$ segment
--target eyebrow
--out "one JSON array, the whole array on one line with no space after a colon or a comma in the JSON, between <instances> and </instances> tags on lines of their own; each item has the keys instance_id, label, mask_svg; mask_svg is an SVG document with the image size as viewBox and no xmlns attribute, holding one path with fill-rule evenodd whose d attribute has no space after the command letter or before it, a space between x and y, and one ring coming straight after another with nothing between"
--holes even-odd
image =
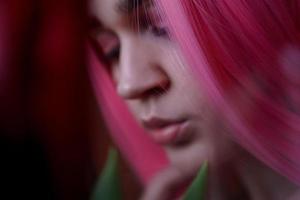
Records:
<instances>
[{"instance_id":1,"label":"eyebrow","mask_svg":"<svg viewBox=\"0 0 300 200\"><path fill-rule=\"evenodd\" d=\"M138 8L144 4L148 4L151 3L151 0L119 0L119 2L117 4L117 10L122 13L126 13L125 14L131 13Z\"/></svg>"}]
</instances>

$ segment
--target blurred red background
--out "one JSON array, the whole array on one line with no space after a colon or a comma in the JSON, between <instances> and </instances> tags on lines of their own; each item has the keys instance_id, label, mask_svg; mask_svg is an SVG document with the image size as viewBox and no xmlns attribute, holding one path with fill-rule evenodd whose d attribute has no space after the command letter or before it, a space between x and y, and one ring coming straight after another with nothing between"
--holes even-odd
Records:
<instances>
[{"instance_id":1,"label":"blurred red background","mask_svg":"<svg viewBox=\"0 0 300 200\"><path fill-rule=\"evenodd\" d=\"M87 20L87 2L82 0L0 0L0 148L1 168L0 175L2 184L0 200L7 195L12 199L57 199L65 200L88 199L105 160L108 147L111 143L107 135L105 127L102 122L89 80L85 60L85 50L84 46ZM124 192L124 199L136 199L140 193L140 189L136 180L123 162L121 168Z\"/></svg>"}]
</instances>

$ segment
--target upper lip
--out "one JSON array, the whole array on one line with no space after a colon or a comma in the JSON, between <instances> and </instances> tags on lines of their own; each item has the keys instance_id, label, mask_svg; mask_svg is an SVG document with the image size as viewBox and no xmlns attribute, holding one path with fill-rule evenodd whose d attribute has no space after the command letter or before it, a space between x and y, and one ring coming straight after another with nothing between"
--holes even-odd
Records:
<instances>
[{"instance_id":1,"label":"upper lip","mask_svg":"<svg viewBox=\"0 0 300 200\"><path fill-rule=\"evenodd\" d=\"M155 117L151 117L145 120L142 120L142 124L147 130L151 130L160 129L164 128L170 125L181 123L185 120L181 119L171 119Z\"/></svg>"}]
</instances>

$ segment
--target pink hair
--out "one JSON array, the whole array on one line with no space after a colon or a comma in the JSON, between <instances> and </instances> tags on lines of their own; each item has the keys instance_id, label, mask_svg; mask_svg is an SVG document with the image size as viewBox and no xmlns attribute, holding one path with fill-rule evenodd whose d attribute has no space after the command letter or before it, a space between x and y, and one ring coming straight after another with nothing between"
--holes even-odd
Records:
<instances>
[{"instance_id":1,"label":"pink hair","mask_svg":"<svg viewBox=\"0 0 300 200\"><path fill-rule=\"evenodd\" d=\"M89 51L90 59L90 75L93 82L94 89L105 120L111 133L112 138L122 154L129 162L133 169L136 173L143 184L147 184L153 175L168 165L168 161L166 157L165 153L161 147L153 142L137 123L129 111L122 99L118 96L108 73L103 63L99 62L99 57L91 50Z\"/></svg>"},{"instance_id":2,"label":"pink hair","mask_svg":"<svg viewBox=\"0 0 300 200\"><path fill-rule=\"evenodd\" d=\"M237 141L242 146L267 165L300 186L300 119L299 114L300 90L300 50L299 46L300 26L299 22L300 16L300 0L294 0L287 1L281 0L245 0L241 1L225 0L220 1L202 0L157 0L171 27L171 31L181 46L182 51L190 65L197 74L201 85L216 107L224 116L234 130L232 134Z\"/></svg>"},{"instance_id":3,"label":"pink hair","mask_svg":"<svg viewBox=\"0 0 300 200\"><path fill-rule=\"evenodd\" d=\"M183 53L192 68L197 72L200 84L218 110L222 113L233 129L232 134L239 144L273 169L300 185L300 150L299 85L300 75L291 79L291 72L300 72L296 65L291 62L299 57L300 9L299 0L245 0L241 1L225 0L220 1L204 0L156 0L170 25L173 35L180 45ZM97 96L105 118L115 141L143 182L147 183L155 173L168 165L168 161L162 148L154 144L137 124L122 101L117 95L107 73L95 53L90 51L91 75Z\"/></svg>"}]
</instances>

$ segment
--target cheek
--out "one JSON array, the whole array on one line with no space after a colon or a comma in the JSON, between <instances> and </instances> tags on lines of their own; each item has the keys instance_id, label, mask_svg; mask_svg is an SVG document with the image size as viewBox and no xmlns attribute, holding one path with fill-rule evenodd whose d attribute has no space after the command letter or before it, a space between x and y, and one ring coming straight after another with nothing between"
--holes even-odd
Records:
<instances>
[{"instance_id":1,"label":"cheek","mask_svg":"<svg viewBox=\"0 0 300 200\"><path fill-rule=\"evenodd\" d=\"M137 121L139 121L139 113L142 113L142 110L141 106L137 100L124 100L130 112Z\"/></svg>"},{"instance_id":2,"label":"cheek","mask_svg":"<svg viewBox=\"0 0 300 200\"><path fill-rule=\"evenodd\" d=\"M117 65L115 64L114 63L111 67L110 72L111 79L116 89L117 89L118 83L119 83L120 75L119 69Z\"/></svg>"},{"instance_id":3,"label":"cheek","mask_svg":"<svg viewBox=\"0 0 300 200\"><path fill-rule=\"evenodd\" d=\"M203 107L207 107L208 103L207 99L199 82L193 74L191 70L181 57L178 54L172 57L174 58L168 60L172 60L165 66L170 66L168 70L173 83L174 98L181 102L181 107L186 110L193 113L195 115L201 115Z\"/></svg>"}]
</instances>

